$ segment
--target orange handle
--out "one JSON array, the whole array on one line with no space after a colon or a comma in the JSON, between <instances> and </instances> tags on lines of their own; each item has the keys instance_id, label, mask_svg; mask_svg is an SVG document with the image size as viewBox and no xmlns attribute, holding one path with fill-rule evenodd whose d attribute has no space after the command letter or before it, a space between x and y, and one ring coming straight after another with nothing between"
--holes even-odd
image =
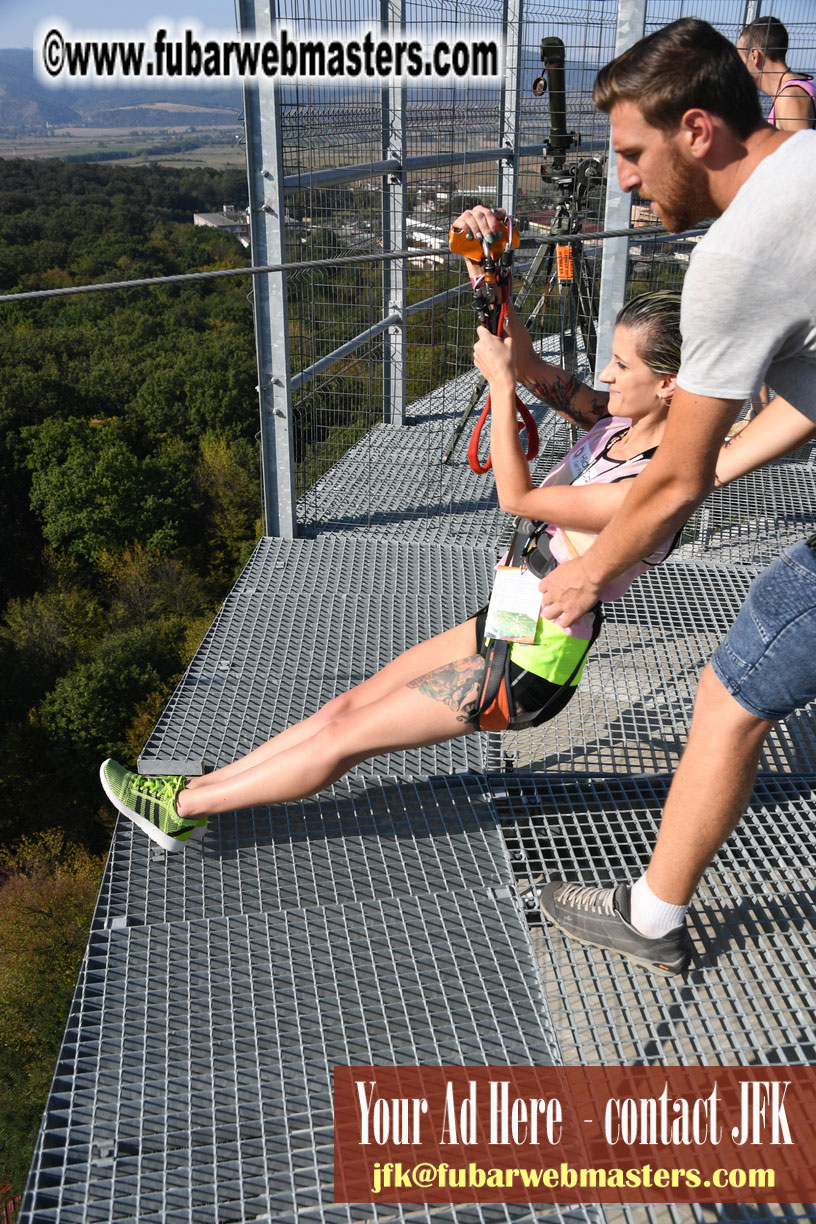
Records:
<instances>
[{"instance_id":1,"label":"orange handle","mask_svg":"<svg viewBox=\"0 0 816 1224\"><path fill-rule=\"evenodd\" d=\"M449 234L449 245L452 252L466 257L476 262L482 262L484 258L484 249L481 237L477 235L468 238L467 231L450 229ZM506 221L498 220L499 236L490 246L491 257L495 260L507 247L508 227ZM514 227L512 236L511 249L519 247L520 239L518 229Z\"/></svg>"},{"instance_id":2,"label":"orange handle","mask_svg":"<svg viewBox=\"0 0 816 1224\"><path fill-rule=\"evenodd\" d=\"M529 462L537 455L539 448L539 437L535 419L516 393L515 400L519 433L526 431L526 443L525 456ZM490 393L475 427L468 448L468 460L473 473L484 474L492 467L492 461L489 453L484 465L480 460L478 450L483 428L491 409ZM468 237L467 232L451 228L449 235L450 250L454 253L465 256L476 262L483 262L485 257L481 238L477 236ZM511 281L509 271L498 287L501 306L496 324L495 334L501 335L507 315L507 302L509 298ZM499 220L499 236L490 246L490 259L495 260L507 247L509 227L505 221ZM491 266L490 271L485 273L484 282L495 286L497 280L495 267ZM518 229L513 226L511 249L518 248L520 241Z\"/></svg>"}]
</instances>

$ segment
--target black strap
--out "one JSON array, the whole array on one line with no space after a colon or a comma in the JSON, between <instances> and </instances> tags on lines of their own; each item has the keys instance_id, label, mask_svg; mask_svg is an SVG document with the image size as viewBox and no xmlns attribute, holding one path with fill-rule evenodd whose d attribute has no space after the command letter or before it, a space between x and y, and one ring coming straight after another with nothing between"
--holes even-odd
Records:
<instances>
[{"instance_id":1,"label":"black strap","mask_svg":"<svg viewBox=\"0 0 816 1224\"><path fill-rule=\"evenodd\" d=\"M502 684L505 683L508 697L508 709L514 716L515 710L510 683L510 643L505 639L492 639L485 656L486 673L478 707L472 716L472 720L477 727L479 718L491 705L495 699Z\"/></svg>"},{"instance_id":2,"label":"black strap","mask_svg":"<svg viewBox=\"0 0 816 1224\"><path fill-rule=\"evenodd\" d=\"M551 538L546 530L546 524L534 524L534 531L530 533L528 542L529 546L524 555L524 560L529 570L540 580L546 576L556 568L559 563L552 553L551 546Z\"/></svg>"},{"instance_id":3,"label":"black strap","mask_svg":"<svg viewBox=\"0 0 816 1224\"><path fill-rule=\"evenodd\" d=\"M514 521L514 532L507 553L507 565L514 568L519 566L529 535L537 525L518 515Z\"/></svg>"}]
</instances>

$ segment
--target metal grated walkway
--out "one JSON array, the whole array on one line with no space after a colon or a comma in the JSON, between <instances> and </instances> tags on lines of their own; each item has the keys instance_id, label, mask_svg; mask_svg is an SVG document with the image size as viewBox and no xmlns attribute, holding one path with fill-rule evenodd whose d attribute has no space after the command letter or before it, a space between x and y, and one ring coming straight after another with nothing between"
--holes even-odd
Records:
<instances>
[{"instance_id":1,"label":"metal grated walkway","mask_svg":"<svg viewBox=\"0 0 816 1224\"><path fill-rule=\"evenodd\" d=\"M515 899L506 885L496 893L450 892L165 924L92 934L68 1026L69 1039L60 1060L35 1164L38 1185L21 1217L40 1221L163 1220L352 1220L354 1209L333 1205L332 1067L337 1064L549 1062L551 1055L540 989ZM383 1208L373 1218L411 1218Z\"/></svg>"},{"instance_id":2,"label":"metal grated walkway","mask_svg":"<svg viewBox=\"0 0 816 1224\"><path fill-rule=\"evenodd\" d=\"M514 881L491 799L482 777L460 776L415 782L380 777L355 798L325 798L225 814L212 820L205 839L181 855L167 856L127 822L118 824L93 923L93 930L302 908L404 898L411 895L505 889Z\"/></svg>"},{"instance_id":3,"label":"metal grated walkway","mask_svg":"<svg viewBox=\"0 0 816 1224\"><path fill-rule=\"evenodd\" d=\"M398 541L430 540L467 549L480 546L493 548L507 528L508 518L497 507L493 476L474 477L466 457L468 430L447 464L441 464L441 456L452 435L459 414L451 405L464 408L477 377L472 369L409 406L405 427L378 424L303 495L298 506L298 520L309 531L385 536ZM520 388L519 395L528 403L539 427L542 448L533 468L533 478L544 475L570 446L568 425ZM544 356L557 357L557 337L548 337L539 348ZM490 423L483 433L481 454L488 452Z\"/></svg>"},{"instance_id":4,"label":"metal grated walkway","mask_svg":"<svg viewBox=\"0 0 816 1224\"><path fill-rule=\"evenodd\" d=\"M808 1063L814 1061L814 793L816 741L812 708L786 721L769 742L750 814L707 876L691 918L698 962L687 983L658 980L618 959L568 942L545 926L538 909L537 886L554 875L605 883L639 871L650 850L671 773L685 739L697 675L764 560L814 524L816 469L803 462L775 466L710 499L695 517L674 557L613 606L576 699L545 729L377 758L313 800L219 816L185 854L168 858L122 821L117 828L23 1206L20 1224L83 1221L195 1224L397 1221L484 1224L503 1221L663 1224L816 1220L814 1207L691 1207L341 1206L332 1203L331 1067L336 1063ZM378 426L305 496L301 510L315 538L260 541L146 745L140 763L147 771L219 765L250 749L420 639L472 613L485 600L507 519L495 508L492 481L437 462L454 420L430 396L403 431ZM546 418L541 473L567 448L568 430Z\"/></svg>"},{"instance_id":5,"label":"metal grated walkway","mask_svg":"<svg viewBox=\"0 0 816 1224\"><path fill-rule=\"evenodd\" d=\"M234 760L382 667L404 649L470 616L487 600L495 556L486 549L459 550L437 544L323 537L315 541L263 540L215 620L187 672L144 749L139 764L146 772L199 772ZM374 777L394 774L407 777L485 769L488 737L474 737L430 748L377 757L355 768L334 788L344 793L361 790Z\"/></svg>"},{"instance_id":6,"label":"metal grated walkway","mask_svg":"<svg viewBox=\"0 0 816 1224\"><path fill-rule=\"evenodd\" d=\"M567 1064L812 1064L816 1059L816 906L814 902L813 815L816 802L816 777L760 775L748 813L703 879L689 917L696 961L685 985L661 980L622 958L580 945L548 927L538 908L537 885L557 876L605 885L640 874L653 846L670 777L628 778L603 777L561 778L521 774L495 781L494 794L536 944L542 974L562 1056Z\"/></svg>"},{"instance_id":7,"label":"metal grated walkway","mask_svg":"<svg viewBox=\"0 0 816 1224\"><path fill-rule=\"evenodd\" d=\"M816 468L809 464L779 463L750 474L712 494L691 520L678 555L700 557L705 556L727 565L738 564L767 565L783 550L816 530Z\"/></svg>"}]
</instances>

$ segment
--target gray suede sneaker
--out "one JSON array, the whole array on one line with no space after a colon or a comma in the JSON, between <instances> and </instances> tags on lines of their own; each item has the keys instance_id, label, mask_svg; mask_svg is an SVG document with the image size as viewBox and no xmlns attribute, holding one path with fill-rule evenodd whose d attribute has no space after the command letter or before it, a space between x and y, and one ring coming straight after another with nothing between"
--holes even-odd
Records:
<instances>
[{"instance_id":1,"label":"gray suede sneaker","mask_svg":"<svg viewBox=\"0 0 816 1224\"><path fill-rule=\"evenodd\" d=\"M656 972L672 976L686 974L691 960L692 948L686 925L682 925L657 938L646 937L636 930L630 923L630 884L604 888L554 881L541 888L540 901L542 910L552 924L567 935L583 943L618 952L638 964Z\"/></svg>"}]
</instances>

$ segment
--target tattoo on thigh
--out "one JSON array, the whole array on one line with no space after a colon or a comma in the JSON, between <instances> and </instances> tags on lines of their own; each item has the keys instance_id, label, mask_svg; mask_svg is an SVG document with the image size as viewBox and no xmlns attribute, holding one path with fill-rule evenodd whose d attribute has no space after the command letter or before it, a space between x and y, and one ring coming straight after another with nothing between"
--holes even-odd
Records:
<instances>
[{"instance_id":1,"label":"tattoo on thigh","mask_svg":"<svg viewBox=\"0 0 816 1224\"><path fill-rule=\"evenodd\" d=\"M444 666L408 682L407 686L447 705L456 715L458 721L464 723L470 722L478 708L478 701L485 670L485 662L481 655L473 655Z\"/></svg>"}]
</instances>

